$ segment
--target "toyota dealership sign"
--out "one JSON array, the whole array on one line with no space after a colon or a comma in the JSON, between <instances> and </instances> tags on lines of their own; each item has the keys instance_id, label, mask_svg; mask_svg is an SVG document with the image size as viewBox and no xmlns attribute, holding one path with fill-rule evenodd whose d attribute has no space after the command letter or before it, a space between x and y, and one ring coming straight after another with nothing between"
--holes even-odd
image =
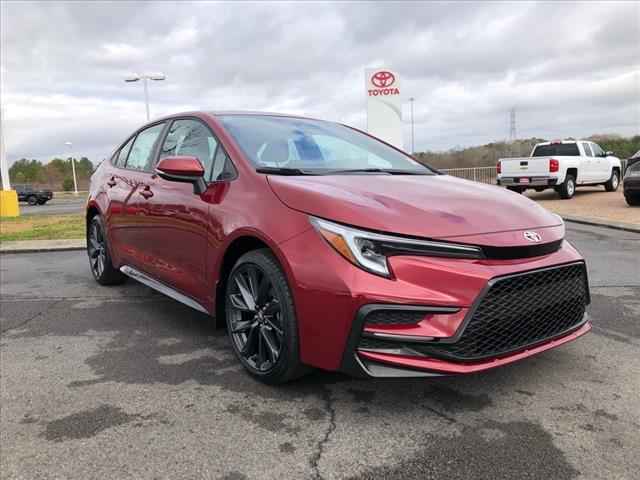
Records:
<instances>
[{"instance_id":1,"label":"toyota dealership sign","mask_svg":"<svg viewBox=\"0 0 640 480\"><path fill-rule=\"evenodd\" d=\"M385 68L365 69L365 85L367 100L367 131L377 137L400 148L403 148L402 121L402 97L398 73Z\"/></svg>"}]
</instances>

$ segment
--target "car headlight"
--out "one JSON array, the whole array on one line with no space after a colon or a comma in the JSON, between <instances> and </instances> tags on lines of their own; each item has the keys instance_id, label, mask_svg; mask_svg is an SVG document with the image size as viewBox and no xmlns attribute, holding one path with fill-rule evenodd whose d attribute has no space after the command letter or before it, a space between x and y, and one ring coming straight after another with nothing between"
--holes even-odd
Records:
<instances>
[{"instance_id":1,"label":"car headlight","mask_svg":"<svg viewBox=\"0 0 640 480\"><path fill-rule=\"evenodd\" d=\"M387 277L391 276L387 260L391 255L412 255L457 258L476 259L485 258L481 248L475 246L416 239L375 233L346 226L315 217L309 217L312 224L315 228L330 245L348 261L370 272Z\"/></svg>"}]
</instances>

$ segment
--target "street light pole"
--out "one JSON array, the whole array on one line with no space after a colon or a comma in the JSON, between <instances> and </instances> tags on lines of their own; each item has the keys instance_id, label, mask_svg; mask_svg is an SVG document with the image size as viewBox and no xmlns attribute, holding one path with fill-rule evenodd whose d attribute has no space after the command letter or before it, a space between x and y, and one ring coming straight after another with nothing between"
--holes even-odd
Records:
<instances>
[{"instance_id":1,"label":"street light pole","mask_svg":"<svg viewBox=\"0 0 640 480\"><path fill-rule=\"evenodd\" d=\"M4 141L5 135L4 108L0 107L0 166L2 185L2 190L8 191L11 190L9 173L6 156L5 139Z\"/></svg>"},{"instance_id":2,"label":"street light pole","mask_svg":"<svg viewBox=\"0 0 640 480\"><path fill-rule=\"evenodd\" d=\"M410 103L411 111L410 109L411 117L411 152L412 156L415 152L414 137L414 102L415 98L410 96L409 101L410 99Z\"/></svg>"},{"instance_id":3,"label":"street light pole","mask_svg":"<svg viewBox=\"0 0 640 480\"><path fill-rule=\"evenodd\" d=\"M74 193L76 197L78 195L77 182L75 166L75 162L72 151L72 146L73 146L72 142L65 142L65 145L68 146L71 152L71 158L72 168L74 187Z\"/></svg>"},{"instance_id":4,"label":"street light pole","mask_svg":"<svg viewBox=\"0 0 640 480\"><path fill-rule=\"evenodd\" d=\"M166 76L162 73L157 73L143 74L141 75L134 73L124 79L125 82L136 82L142 80L143 84L145 100L146 116L148 122L150 119L149 96L148 91L148 80L161 81L166 79Z\"/></svg>"}]
</instances>

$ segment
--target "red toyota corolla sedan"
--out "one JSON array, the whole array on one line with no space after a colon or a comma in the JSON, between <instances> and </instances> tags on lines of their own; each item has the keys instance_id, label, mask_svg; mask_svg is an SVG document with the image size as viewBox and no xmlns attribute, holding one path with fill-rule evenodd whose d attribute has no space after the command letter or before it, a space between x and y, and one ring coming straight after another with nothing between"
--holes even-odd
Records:
<instances>
[{"instance_id":1,"label":"red toyota corolla sedan","mask_svg":"<svg viewBox=\"0 0 640 480\"><path fill-rule=\"evenodd\" d=\"M177 300L226 322L233 351L250 374L267 384L293 380L313 366L368 377L428 376L476 372L504 365L569 342L591 330L585 311L590 299L584 258L564 239L563 220L522 196L502 189L444 175L415 161L411 156L360 131L341 124L293 116L230 112L191 112L156 120L133 133L93 175L86 213L89 263L94 276L101 285L116 284L129 276Z\"/></svg>"}]
</instances>

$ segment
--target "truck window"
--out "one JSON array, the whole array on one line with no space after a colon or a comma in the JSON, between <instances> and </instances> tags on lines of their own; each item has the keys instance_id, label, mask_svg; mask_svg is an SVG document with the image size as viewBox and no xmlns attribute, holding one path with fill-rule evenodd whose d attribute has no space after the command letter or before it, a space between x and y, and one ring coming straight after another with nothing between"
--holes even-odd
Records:
<instances>
[{"instance_id":1,"label":"truck window","mask_svg":"<svg viewBox=\"0 0 640 480\"><path fill-rule=\"evenodd\" d=\"M531 156L534 157L561 156L579 156L580 154L578 147L576 143L557 143L559 144L540 145L535 148Z\"/></svg>"},{"instance_id":2,"label":"truck window","mask_svg":"<svg viewBox=\"0 0 640 480\"><path fill-rule=\"evenodd\" d=\"M587 143L582 143L583 147L586 156L592 157L594 156L591 149L590 145Z\"/></svg>"}]
</instances>

